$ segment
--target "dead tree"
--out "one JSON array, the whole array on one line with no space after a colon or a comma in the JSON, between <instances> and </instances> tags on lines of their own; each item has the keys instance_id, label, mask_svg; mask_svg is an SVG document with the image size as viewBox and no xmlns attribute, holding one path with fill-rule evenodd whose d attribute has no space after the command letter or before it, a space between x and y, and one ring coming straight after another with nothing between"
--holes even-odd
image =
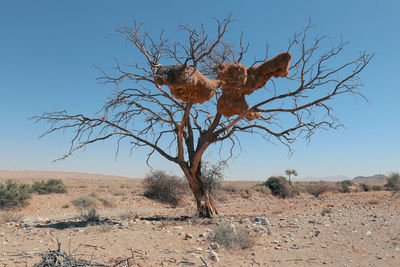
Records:
<instances>
[{"instance_id":1,"label":"dead tree","mask_svg":"<svg viewBox=\"0 0 400 267\"><path fill-rule=\"evenodd\" d=\"M347 44L341 41L335 45L325 36L309 41L308 35L312 27L310 23L289 41L287 50L270 59L254 62L249 68L241 63L249 48L240 37L237 49L224 38L232 19L228 17L221 21L216 20L216 35L212 41L203 24L198 30L184 25L179 30L188 38L186 43L168 41L162 34L155 39L145 32L135 23L132 27L123 27L116 30L131 43L145 63L136 63L132 65L122 65L117 62L115 68L117 74L113 75L104 72L101 78L104 82L118 85L110 100L106 103L97 117L93 117L80 114L72 115L66 111L46 113L35 117L38 121L47 121L51 125L44 135L61 130L70 129L75 131L69 152L61 158L66 158L75 151L95 142L118 136L118 145L123 140L128 139L133 148L146 146L150 148L147 163L154 153L158 153L168 160L179 165L189 184L197 204L197 214L202 217L211 217L217 210L205 186L201 171L202 158L204 153L212 144L228 142L232 149L239 142L238 133L258 134L267 141L277 140L288 147L299 137L310 138L317 129L337 128L340 123L333 113L334 100L337 96L353 94L363 97L359 90L362 85L359 80L359 74L370 62L372 55L362 53L350 61L338 64L338 57ZM246 100L246 95L257 94L257 101L250 106ZM131 82L133 86L125 89L119 89L123 81L127 83ZM271 83L272 87L265 87L269 79L282 77ZM281 79L287 82L284 87L275 86ZM326 50L322 50L324 41L332 45Z\"/></svg>"}]
</instances>

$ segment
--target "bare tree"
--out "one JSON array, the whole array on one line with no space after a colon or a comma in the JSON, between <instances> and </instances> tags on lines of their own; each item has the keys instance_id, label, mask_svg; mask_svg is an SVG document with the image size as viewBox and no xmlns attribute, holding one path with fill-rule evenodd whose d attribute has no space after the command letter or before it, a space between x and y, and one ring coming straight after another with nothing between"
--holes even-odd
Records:
<instances>
[{"instance_id":1,"label":"bare tree","mask_svg":"<svg viewBox=\"0 0 400 267\"><path fill-rule=\"evenodd\" d=\"M217 210L205 186L201 171L203 153L213 144L223 144L227 142L231 152L228 157L232 156L232 148L239 143L238 133L258 134L265 140L270 142L275 139L288 147L299 137L310 138L317 129L337 128L341 124L333 114L333 101L337 96L352 94L362 96L359 90L361 86L358 75L370 62L372 55L362 53L350 61L338 64L336 59L345 47L346 43L341 41L326 51L321 51L322 42L332 42L326 35L310 41L308 37L312 24L308 24L304 29L290 40L286 51L270 59L256 61L248 68L240 63L245 56L249 46L240 37L238 47L225 40L225 34L233 19L229 16L222 20L216 20L216 36L212 39L202 24L198 29L181 25L179 33L187 36L186 42L174 42L165 38L163 33L156 38L141 29L135 22L132 27L123 27L116 30L131 43L145 63L135 63L131 65L122 65L117 61L115 68L117 75L110 75L103 71L102 81L117 84L115 92L95 118L81 114L71 114L66 111L45 113L35 117L38 121L47 121L51 126L43 135L62 130L71 129L75 132L69 152L61 158L67 158L75 151L93 143L118 136L118 148L121 140L129 139L132 149L145 146L150 148L147 160L156 152L168 160L179 165L185 176L196 200L198 216L211 217ZM285 76L287 83L283 88L278 88L273 80L271 89L264 87L269 79ZM258 100L251 106L246 103L245 95L256 95ZM119 89L123 80L131 81L134 86L124 89Z\"/></svg>"}]
</instances>

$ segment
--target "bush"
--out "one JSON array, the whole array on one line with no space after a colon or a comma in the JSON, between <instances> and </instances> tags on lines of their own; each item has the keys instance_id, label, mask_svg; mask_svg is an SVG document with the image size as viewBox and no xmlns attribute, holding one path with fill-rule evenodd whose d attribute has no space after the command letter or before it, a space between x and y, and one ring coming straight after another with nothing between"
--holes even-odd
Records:
<instances>
[{"instance_id":1,"label":"bush","mask_svg":"<svg viewBox=\"0 0 400 267\"><path fill-rule=\"evenodd\" d=\"M323 193L329 191L331 188L330 184L326 182L311 182L313 183L308 183L305 187L306 192L316 197L318 197Z\"/></svg>"},{"instance_id":2,"label":"bush","mask_svg":"<svg viewBox=\"0 0 400 267\"><path fill-rule=\"evenodd\" d=\"M383 189L383 187L379 185L374 185L373 187L372 185L372 190L375 191L382 191Z\"/></svg>"},{"instance_id":3,"label":"bush","mask_svg":"<svg viewBox=\"0 0 400 267\"><path fill-rule=\"evenodd\" d=\"M350 193L351 191L349 186L352 186L353 184L353 182L349 180L344 180L340 182L339 183L339 191L343 193Z\"/></svg>"},{"instance_id":4,"label":"bush","mask_svg":"<svg viewBox=\"0 0 400 267\"><path fill-rule=\"evenodd\" d=\"M116 202L114 198L110 196L100 196L102 197L98 197L98 198L105 208L106 207L111 208L116 206Z\"/></svg>"},{"instance_id":5,"label":"bush","mask_svg":"<svg viewBox=\"0 0 400 267\"><path fill-rule=\"evenodd\" d=\"M94 225L99 223L100 222L100 218L96 210L95 209L91 209L84 212L81 212L81 218L90 225Z\"/></svg>"},{"instance_id":6,"label":"bush","mask_svg":"<svg viewBox=\"0 0 400 267\"><path fill-rule=\"evenodd\" d=\"M387 180L387 184L385 184L385 186L388 190L399 191L400 191L400 175L397 171L397 173L392 173L388 176Z\"/></svg>"},{"instance_id":7,"label":"bush","mask_svg":"<svg viewBox=\"0 0 400 267\"><path fill-rule=\"evenodd\" d=\"M66 187L63 182L62 180L56 179L50 179L46 181L35 181L33 185L32 186L32 190L37 193L41 194L60 193L66 193L67 191Z\"/></svg>"},{"instance_id":8,"label":"bush","mask_svg":"<svg viewBox=\"0 0 400 267\"><path fill-rule=\"evenodd\" d=\"M279 176L277 177L271 177L263 184L266 186L270 189L272 194L276 196L278 196L282 198L287 198L292 197L298 194L298 190L295 188L293 184L288 182L283 176Z\"/></svg>"},{"instance_id":9,"label":"bush","mask_svg":"<svg viewBox=\"0 0 400 267\"><path fill-rule=\"evenodd\" d=\"M203 163L201 170L203 177L206 189L208 190L210 194L214 194L222 188L222 183L224 176L224 171L227 165L225 161L221 161L216 165L211 165L206 162Z\"/></svg>"},{"instance_id":10,"label":"bush","mask_svg":"<svg viewBox=\"0 0 400 267\"><path fill-rule=\"evenodd\" d=\"M0 209L6 209L16 207L20 207L25 206L29 204L29 200L31 197L31 192L32 192L31 188L32 187L27 184L17 184L17 183L10 180L9 180L4 184L0 184Z\"/></svg>"},{"instance_id":11,"label":"bush","mask_svg":"<svg viewBox=\"0 0 400 267\"><path fill-rule=\"evenodd\" d=\"M209 240L216 242L221 245L227 248L238 247L242 249L249 248L254 245L254 240L251 238L249 230L244 227L240 226L237 227L231 223L223 222L219 226L215 227L213 231L209 236Z\"/></svg>"},{"instance_id":12,"label":"bush","mask_svg":"<svg viewBox=\"0 0 400 267\"><path fill-rule=\"evenodd\" d=\"M362 191L367 192L371 191L371 189L368 184L363 184L365 183L361 184L360 185L360 186L362 190Z\"/></svg>"},{"instance_id":13,"label":"bush","mask_svg":"<svg viewBox=\"0 0 400 267\"><path fill-rule=\"evenodd\" d=\"M0 225L5 223L16 222L20 222L23 217L23 216L14 212L8 211L6 212L2 212L4 213L0 214Z\"/></svg>"},{"instance_id":14,"label":"bush","mask_svg":"<svg viewBox=\"0 0 400 267\"><path fill-rule=\"evenodd\" d=\"M84 195L86 196L82 196L72 201L72 204L77 207L81 209L93 209L97 207L97 198L92 195Z\"/></svg>"},{"instance_id":15,"label":"bush","mask_svg":"<svg viewBox=\"0 0 400 267\"><path fill-rule=\"evenodd\" d=\"M169 204L173 206L177 206L181 199L181 195L185 192L186 184L184 180L176 176L167 174L166 171L156 170L148 174L144 181L144 190L145 188L144 196L150 199L158 200L158 201Z\"/></svg>"}]
</instances>

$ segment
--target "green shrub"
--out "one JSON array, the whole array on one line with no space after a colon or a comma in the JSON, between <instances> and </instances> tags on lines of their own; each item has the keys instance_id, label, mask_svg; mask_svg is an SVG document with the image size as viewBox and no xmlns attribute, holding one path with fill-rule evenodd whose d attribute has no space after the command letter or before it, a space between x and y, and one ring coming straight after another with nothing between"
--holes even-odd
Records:
<instances>
[{"instance_id":1,"label":"green shrub","mask_svg":"<svg viewBox=\"0 0 400 267\"><path fill-rule=\"evenodd\" d=\"M153 170L144 180L144 196L150 199L158 200L158 201L169 204L173 206L177 206L181 199L181 195L184 194L187 185L184 180L174 175L168 175L165 171L157 170Z\"/></svg>"},{"instance_id":2,"label":"green shrub","mask_svg":"<svg viewBox=\"0 0 400 267\"><path fill-rule=\"evenodd\" d=\"M206 189L208 190L210 194L214 194L222 188L222 183L224 176L224 169L225 169L227 165L225 161L221 161L216 165L211 165L206 162L203 163L201 170L203 177Z\"/></svg>"},{"instance_id":3,"label":"green shrub","mask_svg":"<svg viewBox=\"0 0 400 267\"><path fill-rule=\"evenodd\" d=\"M373 187L372 185L372 190L375 191L382 191L383 189L383 187L379 185L374 185Z\"/></svg>"},{"instance_id":4,"label":"green shrub","mask_svg":"<svg viewBox=\"0 0 400 267\"><path fill-rule=\"evenodd\" d=\"M350 193L351 191L349 186L352 186L353 184L353 182L349 180L344 180L339 182L339 191L343 193Z\"/></svg>"},{"instance_id":5,"label":"green shrub","mask_svg":"<svg viewBox=\"0 0 400 267\"><path fill-rule=\"evenodd\" d=\"M27 184L19 184L13 181L9 180L4 184L0 184L0 209L6 209L16 207L20 207L25 206L29 204L29 199L31 198L31 194L32 190L31 188L32 187Z\"/></svg>"},{"instance_id":6,"label":"green shrub","mask_svg":"<svg viewBox=\"0 0 400 267\"><path fill-rule=\"evenodd\" d=\"M41 194L60 193L66 193L67 189L62 180L56 179L50 179L46 181L35 181L32 187L33 192L35 192Z\"/></svg>"},{"instance_id":7,"label":"green shrub","mask_svg":"<svg viewBox=\"0 0 400 267\"><path fill-rule=\"evenodd\" d=\"M396 172L398 173L392 173L388 176L387 180L387 184L385 184L385 186L388 190L399 191L400 191L400 173Z\"/></svg>"},{"instance_id":8,"label":"green shrub","mask_svg":"<svg viewBox=\"0 0 400 267\"><path fill-rule=\"evenodd\" d=\"M213 232L209 235L208 239L222 245L227 248L238 247L242 249L249 248L254 245L254 241L251 237L249 230L242 226L236 226L231 223L224 222L214 228Z\"/></svg>"},{"instance_id":9,"label":"green shrub","mask_svg":"<svg viewBox=\"0 0 400 267\"><path fill-rule=\"evenodd\" d=\"M360 185L361 189L365 192L367 192L371 191L371 189L369 185L367 184L363 184L365 183L361 184Z\"/></svg>"},{"instance_id":10,"label":"green shrub","mask_svg":"<svg viewBox=\"0 0 400 267\"><path fill-rule=\"evenodd\" d=\"M274 177L275 176L268 178L268 180L263 184L270 189L272 194L276 196L278 196L282 198L287 198L292 197L298 194L298 191L292 183L290 183L282 176Z\"/></svg>"}]
</instances>

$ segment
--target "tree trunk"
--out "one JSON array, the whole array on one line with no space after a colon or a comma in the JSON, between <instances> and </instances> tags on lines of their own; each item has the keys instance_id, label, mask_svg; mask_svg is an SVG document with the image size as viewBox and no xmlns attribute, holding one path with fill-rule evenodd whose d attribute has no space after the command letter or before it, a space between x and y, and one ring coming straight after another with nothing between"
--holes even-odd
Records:
<instances>
[{"instance_id":1,"label":"tree trunk","mask_svg":"<svg viewBox=\"0 0 400 267\"><path fill-rule=\"evenodd\" d=\"M187 168L182 168L184 172L196 201L197 207L197 215L202 218L210 218L215 215L219 213L214 205L210 195L205 185L204 180L201 174L201 171L197 171L194 176Z\"/></svg>"}]
</instances>

